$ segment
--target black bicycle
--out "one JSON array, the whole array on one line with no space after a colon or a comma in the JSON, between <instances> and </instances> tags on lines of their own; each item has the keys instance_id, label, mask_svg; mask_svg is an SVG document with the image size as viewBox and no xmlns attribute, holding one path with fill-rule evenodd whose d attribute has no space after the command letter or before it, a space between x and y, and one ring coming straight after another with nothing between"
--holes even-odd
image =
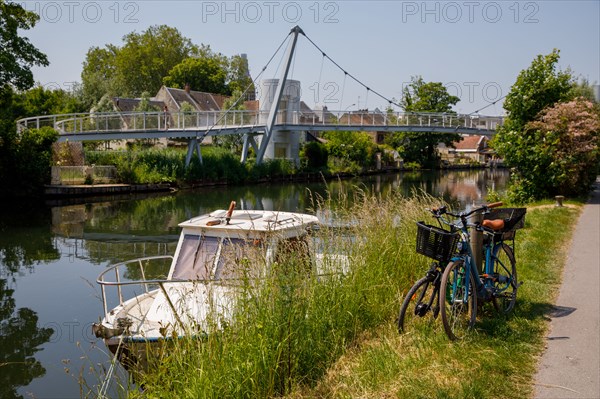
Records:
<instances>
[{"instance_id":1,"label":"black bicycle","mask_svg":"<svg viewBox=\"0 0 600 399\"><path fill-rule=\"evenodd\" d=\"M423 222L417 222L417 233L416 248L417 252L434 260L425 276L417 281L410 289L403 300L398 319L398 329L401 334L407 332L407 327L418 329L425 328L431 328L433 322L437 317L440 311L439 300L439 295L442 275L451 258L456 251L458 236L454 233L435 226L428 225ZM435 210L431 211L435 216Z\"/></svg>"}]
</instances>

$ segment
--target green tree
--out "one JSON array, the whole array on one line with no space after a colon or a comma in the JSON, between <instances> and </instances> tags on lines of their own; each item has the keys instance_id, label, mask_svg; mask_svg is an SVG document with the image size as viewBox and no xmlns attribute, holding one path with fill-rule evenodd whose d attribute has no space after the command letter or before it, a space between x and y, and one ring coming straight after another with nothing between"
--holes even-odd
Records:
<instances>
[{"instance_id":1,"label":"green tree","mask_svg":"<svg viewBox=\"0 0 600 399\"><path fill-rule=\"evenodd\" d=\"M599 171L600 153L600 113L594 107L593 103L582 98L568 102L558 103L545 109L535 121L530 122L512 144L510 160L517 165L518 172L514 177L514 184L511 188L511 196L515 201L520 202L556 195L580 195L588 192Z\"/></svg>"},{"instance_id":2,"label":"green tree","mask_svg":"<svg viewBox=\"0 0 600 399\"><path fill-rule=\"evenodd\" d=\"M598 101L596 100L592 86L587 79L582 79L582 80L574 84L571 91L569 97L573 98L577 98L581 97L593 103L598 107Z\"/></svg>"},{"instance_id":3,"label":"green tree","mask_svg":"<svg viewBox=\"0 0 600 399\"><path fill-rule=\"evenodd\" d=\"M453 142L460 140L460 135L455 133L421 132L397 132L388 136L386 143L397 149L400 154L406 162L416 162L427 167L436 167L439 163L439 156L436 149L439 142L451 147ZM445 86L439 82L425 82L421 76L411 77L411 83L403 89L403 96L400 104L405 112L429 112L455 114L451 107L461 99L449 94Z\"/></svg>"},{"instance_id":4,"label":"green tree","mask_svg":"<svg viewBox=\"0 0 600 399\"><path fill-rule=\"evenodd\" d=\"M82 98L88 109L97 104L104 95L111 97L122 95L123 88L118 87L116 78L116 58L119 48L110 44L103 48L93 47L88 50L81 75L82 83Z\"/></svg>"},{"instance_id":5,"label":"green tree","mask_svg":"<svg viewBox=\"0 0 600 399\"><path fill-rule=\"evenodd\" d=\"M232 113L225 114L229 111L242 111L246 110L245 102L242 97L243 93L239 90L235 90L230 97L225 100L223 104L221 118L224 118L222 122L241 124L250 123L249 117L247 117L242 113L230 114ZM243 135L239 134L231 134L227 135L221 135L213 136L213 143L227 149L235 154L241 154L243 143Z\"/></svg>"},{"instance_id":6,"label":"green tree","mask_svg":"<svg viewBox=\"0 0 600 399\"><path fill-rule=\"evenodd\" d=\"M410 85L403 87L403 95L400 104L405 112L424 112L447 113L453 113L452 108L460 99L457 97L449 94L445 86L439 82L425 82L421 76L412 76Z\"/></svg>"},{"instance_id":7,"label":"green tree","mask_svg":"<svg viewBox=\"0 0 600 399\"><path fill-rule=\"evenodd\" d=\"M306 165L307 169L312 170L318 170L326 167L328 159L328 152L325 146L319 142L313 141L305 144L302 149L300 154L301 158L306 159Z\"/></svg>"},{"instance_id":8,"label":"green tree","mask_svg":"<svg viewBox=\"0 0 600 399\"><path fill-rule=\"evenodd\" d=\"M223 55L210 53L204 56L192 58L187 58L180 63L174 66L163 79L163 85L176 88L184 88L186 84L189 84L192 90L223 94L229 94L229 90L226 83L227 75L227 60Z\"/></svg>"},{"instance_id":9,"label":"green tree","mask_svg":"<svg viewBox=\"0 0 600 399\"><path fill-rule=\"evenodd\" d=\"M198 53L198 48L175 28L164 25L155 25L140 33L132 32L123 37L123 47L110 44L103 48L93 47L87 53L81 76L84 87L84 98L92 104L97 102L104 94L134 97L140 96L143 92L156 93L161 86L164 78L175 66L191 56Z\"/></svg>"},{"instance_id":10,"label":"green tree","mask_svg":"<svg viewBox=\"0 0 600 399\"><path fill-rule=\"evenodd\" d=\"M557 71L557 64L560 57L559 50L554 49L549 55L538 55L527 69L520 72L504 102L507 115L503 124L498 130L491 144L508 166L515 168L508 194L517 202L525 202L531 199L541 198L553 192L546 176L546 168L554 157L544 151L555 148L549 143L539 143L540 140L546 139L546 135L533 130L529 124L535 120L543 110L560 102L572 99L576 92L570 71ZM542 154L537 152L543 150ZM556 181L550 184L555 185Z\"/></svg>"},{"instance_id":11,"label":"green tree","mask_svg":"<svg viewBox=\"0 0 600 399\"><path fill-rule=\"evenodd\" d=\"M25 10L20 4L0 0L0 89L9 83L18 89L23 90L32 86L34 82L31 67L36 66L45 66L49 65L46 55L39 51L27 38L19 36L18 30L28 30L34 27L39 18L37 14Z\"/></svg>"},{"instance_id":12,"label":"green tree","mask_svg":"<svg viewBox=\"0 0 600 399\"><path fill-rule=\"evenodd\" d=\"M177 29L164 25L159 26L152 26L140 34L132 32L123 37L125 44L117 53L115 62L117 81L117 85L126 89L122 95L137 97L145 91L155 94L161 86L163 79L173 67L192 55L197 49L188 38L184 37Z\"/></svg>"},{"instance_id":13,"label":"green tree","mask_svg":"<svg viewBox=\"0 0 600 399\"><path fill-rule=\"evenodd\" d=\"M238 91L242 94L247 89L246 93L254 93L255 89L252 82L249 72L248 60L239 55L234 55L229 60L227 71L227 82L229 90L232 93Z\"/></svg>"},{"instance_id":14,"label":"green tree","mask_svg":"<svg viewBox=\"0 0 600 399\"><path fill-rule=\"evenodd\" d=\"M19 30L28 30L34 27L39 18L35 13L27 11L19 4L0 0L0 186L11 188L0 191L0 197L16 195L38 190L49 180L51 145L56 139L56 132L48 128L38 131L32 130L17 134L15 123L17 119L37 113L39 107L49 112L54 111L59 105L49 99L55 95L37 87L32 94L20 94L14 90L25 90L33 85L32 66L48 66L47 57L41 52L26 38L19 36ZM35 99L38 94L43 98Z\"/></svg>"},{"instance_id":15,"label":"green tree","mask_svg":"<svg viewBox=\"0 0 600 399\"><path fill-rule=\"evenodd\" d=\"M500 142L505 138L511 138L509 132L521 132L527 123L533 121L543 109L558 102L573 99L573 79L570 71L557 71L557 64L560 57L560 51L556 49L546 56L538 55L527 69L521 71L504 101L504 107L507 112L507 117L498 132Z\"/></svg>"},{"instance_id":16,"label":"green tree","mask_svg":"<svg viewBox=\"0 0 600 399\"><path fill-rule=\"evenodd\" d=\"M36 86L19 94L15 100L14 106L17 107L19 115L24 117L83 112L85 112L85 105L76 94L60 89L55 90L47 89L37 84Z\"/></svg>"}]
</instances>

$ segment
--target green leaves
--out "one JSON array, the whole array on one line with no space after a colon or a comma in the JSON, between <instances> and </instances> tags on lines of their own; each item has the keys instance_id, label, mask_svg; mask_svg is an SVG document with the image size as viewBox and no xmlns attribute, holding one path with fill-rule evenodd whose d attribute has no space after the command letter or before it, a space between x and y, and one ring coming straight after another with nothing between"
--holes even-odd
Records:
<instances>
[{"instance_id":1,"label":"green leaves","mask_svg":"<svg viewBox=\"0 0 600 399\"><path fill-rule=\"evenodd\" d=\"M546 56L538 55L529 68L521 71L503 105L508 112L508 117L491 144L508 165L515 168L516 174L513 178L509 194L512 200L521 203L554 195L578 195L587 192L590 184L595 179L599 160L598 139L600 128L600 118L592 103L581 98L566 103L578 93L585 93L585 87L577 88L569 71L556 71L556 65L559 59L559 51L555 50Z\"/></svg>"},{"instance_id":2,"label":"green leaves","mask_svg":"<svg viewBox=\"0 0 600 399\"><path fill-rule=\"evenodd\" d=\"M198 47L176 29L165 25L154 25L141 33L131 32L123 37L124 45L121 47L111 44L103 48L93 47L88 51L81 76L83 84L84 97L92 104L96 102L105 94L112 96L135 97L140 96L143 92L156 93L161 86L163 78L179 63L198 52Z\"/></svg>"},{"instance_id":3,"label":"green leaves","mask_svg":"<svg viewBox=\"0 0 600 399\"><path fill-rule=\"evenodd\" d=\"M451 107L461 100L457 97L449 94L445 86L440 82L425 82L421 76L412 76L410 84L403 89L403 96L401 102L402 108L407 112L425 112L454 113Z\"/></svg>"},{"instance_id":4,"label":"green leaves","mask_svg":"<svg viewBox=\"0 0 600 399\"><path fill-rule=\"evenodd\" d=\"M192 90L229 95L235 90L244 90L251 82L248 71L247 61L240 56L227 57L211 50L210 46L196 45L188 38L184 37L177 29L164 25L155 25L140 33L132 32L124 36L122 46L109 44L103 48L93 47L88 50L81 77L83 84L83 96L90 106L97 103L104 95L127 97L138 97L145 92L152 94L156 93L162 85L183 89L189 83Z\"/></svg>"},{"instance_id":5,"label":"green leaves","mask_svg":"<svg viewBox=\"0 0 600 399\"><path fill-rule=\"evenodd\" d=\"M36 66L45 66L49 65L46 55L39 51L27 38L19 36L18 30L28 30L34 27L40 17L34 13L26 10L19 4L0 0L0 88L8 84L12 85L18 89L23 90L32 86L34 82L31 67Z\"/></svg>"},{"instance_id":6,"label":"green leaves","mask_svg":"<svg viewBox=\"0 0 600 399\"><path fill-rule=\"evenodd\" d=\"M514 129L521 130L526 123L533 120L543 109L557 102L568 99L573 83L571 71L556 71L556 65L560 57L559 50L555 49L547 56L539 55L535 58L530 67L520 72L515 83L512 87L504 102L504 106Z\"/></svg>"},{"instance_id":7,"label":"green leaves","mask_svg":"<svg viewBox=\"0 0 600 399\"><path fill-rule=\"evenodd\" d=\"M188 83L192 90L214 93L230 94L226 83L227 73L227 59L219 54L212 54L199 58L188 58L176 65L169 71L168 75L163 78L163 82L165 86L183 89Z\"/></svg>"},{"instance_id":8,"label":"green leaves","mask_svg":"<svg viewBox=\"0 0 600 399\"><path fill-rule=\"evenodd\" d=\"M439 161L439 157L436 148L439 143L443 143L449 146L455 141L460 140L460 135L452 133L412 132L399 132L390 136L387 143L398 149L405 162L416 162L427 167L435 167ZM401 104L405 112L422 112L455 113L451 108L461 99L449 94L445 86L439 82L425 82L421 76L415 76L411 78L411 83L403 89L403 96Z\"/></svg>"}]
</instances>

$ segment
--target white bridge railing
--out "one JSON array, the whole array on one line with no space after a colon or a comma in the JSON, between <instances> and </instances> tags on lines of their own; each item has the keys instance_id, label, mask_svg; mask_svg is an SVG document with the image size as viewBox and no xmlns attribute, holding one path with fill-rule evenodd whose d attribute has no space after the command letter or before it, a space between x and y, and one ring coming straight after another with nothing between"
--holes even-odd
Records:
<instances>
[{"instance_id":1,"label":"white bridge railing","mask_svg":"<svg viewBox=\"0 0 600 399\"><path fill-rule=\"evenodd\" d=\"M120 112L68 114L33 117L17 120L17 131L47 126L56 129L61 135L82 133L135 132L180 131L195 131L204 132L208 130L234 129L241 127L255 127L258 131L263 127L268 113L263 111L241 111L237 110L228 112L216 111L188 112ZM379 126L394 127L412 126L417 127L478 129L494 131L503 121L503 117L441 113L386 112L370 111L327 111L299 112L279 111L276 123L292 130L310 130L311 126L318 127L329 126L338 128L363 126L372 129Z\"/></svg>"}]
</instances>

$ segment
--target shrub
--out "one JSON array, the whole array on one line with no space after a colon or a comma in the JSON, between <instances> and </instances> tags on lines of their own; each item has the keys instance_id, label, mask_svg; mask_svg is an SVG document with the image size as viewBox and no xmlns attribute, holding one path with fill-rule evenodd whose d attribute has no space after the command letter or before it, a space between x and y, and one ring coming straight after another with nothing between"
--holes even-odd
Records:
<instances>
[{"instance_id":1,"label":"shrub","mask_svg":"<svg viewBox=\"0 0 600 399\"><path fill-rule=\"evenodd\" d=\"M322 144L318 142L307 142L304 146L300 155L307 160L306 165L308 169L319 169L327 166L328 154L327 148Z\"/></svg>"}]
</instances>

